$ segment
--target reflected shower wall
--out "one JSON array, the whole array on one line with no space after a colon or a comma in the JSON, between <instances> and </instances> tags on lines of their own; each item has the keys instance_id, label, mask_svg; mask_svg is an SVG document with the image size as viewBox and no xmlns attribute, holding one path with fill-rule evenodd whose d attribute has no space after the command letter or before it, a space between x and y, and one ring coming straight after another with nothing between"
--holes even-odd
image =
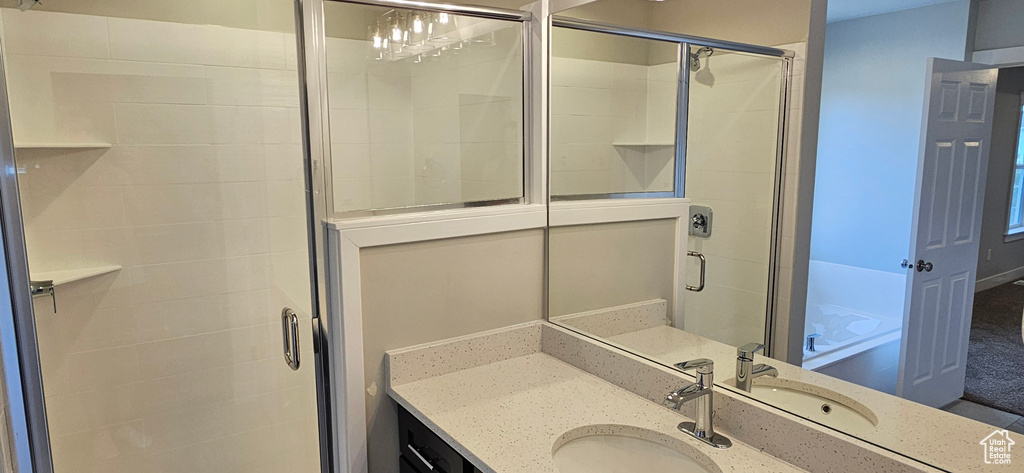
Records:
<instances>
[{"instance_id":1,"label":"reflected shower wall","mask_svg":"<svg viewBox=\"0 0 1024 473\"><path fill-rule=\"evenodd\" d=\"M696 205L707 205L713 208L713 231L710 239L688 237L688 249L702 252L707 258L707 285L703 292L686 292L685 330L732 345L764 340L772 253L773 213L779 133L783 63L782 59L723 50L692 47L691 54L686 152L685 195ZM689 273L694 274L697 266L689 266Z\"/></svg>"},{"instance_id":2,"label":"reflected shower wall","mask_svg":"<svg viewBox=\"0 0 1024 473\"><path fill-rule=\"evenodd\" d=\"M523 32L519 22L474 18L459 15L330 2L325 4L334 204L337 212L514 199L523 198Z\"/></svg>"},{"instance_id":3,"label":"reflected shower wall","mask_svg":"<svg viewBox=\"0 0 1024 473\"><path fill-rule=\"evenodd\" d=\"M675 171L678 82L678 44L555 27L552 31L550 137L551 191L553 198L573 196L631 193L673 192L675 188Z\"/></svg>"}]
</instances>

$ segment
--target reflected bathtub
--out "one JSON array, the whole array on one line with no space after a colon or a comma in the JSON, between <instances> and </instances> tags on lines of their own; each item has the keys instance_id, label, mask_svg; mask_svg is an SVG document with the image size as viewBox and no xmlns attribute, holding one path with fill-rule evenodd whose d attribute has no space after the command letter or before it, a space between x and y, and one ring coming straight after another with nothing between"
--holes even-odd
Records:
<instances>
[{"instance_id":1,"label":"reflected bathtub","mask_svg":"<svg viewBox=\"0 0 1024 473\"><path fill-rule=\"evenodd\" d=\"M817 370L861 385L878 379L878 373L891 371L898 363L899 342L901 335L906 282L906 275L811 260L809 267L805 335L819 334L815 341L814 351L809 351L805 340L802 366L806 369Z\"/></svg>"}]
</instances>

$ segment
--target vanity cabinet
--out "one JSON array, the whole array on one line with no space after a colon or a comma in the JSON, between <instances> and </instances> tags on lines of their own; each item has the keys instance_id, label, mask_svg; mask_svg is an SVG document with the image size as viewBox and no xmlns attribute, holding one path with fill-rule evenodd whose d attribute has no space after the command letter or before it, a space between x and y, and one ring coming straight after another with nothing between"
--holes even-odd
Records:
<instances>
[{"instance_id":1,"label":"vanity cabinet","mask_svg":"<svg viewBox=\"0 0 1024 473\"><path fill-rule=\"evenodd\" d=\"M400 444L400 473L481 473L481 472L403 407L398 405L399 436Z\"/></svg>"}]
</instances>

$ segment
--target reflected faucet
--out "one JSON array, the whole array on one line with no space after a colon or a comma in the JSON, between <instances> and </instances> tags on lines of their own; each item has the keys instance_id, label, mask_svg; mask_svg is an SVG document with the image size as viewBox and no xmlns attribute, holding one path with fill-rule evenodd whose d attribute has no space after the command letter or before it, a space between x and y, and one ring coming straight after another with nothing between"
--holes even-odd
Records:
<instances>
[{"instance_id":1,"label":"reflected faucet","mask_svg":"<svg viewBox=\"0 0 1024 473\"><path fill-rule=\"evenodd\" d=\"M737 349L736 372L736 387L745 391L750 392L753 379L763 376L777 377L778 373L777 369L769 365L763 363L753 364L755 353L764 349L764 344L753 342L742 346Z\"/></svg>"},{"instance_id":2,"label":"reflected faucet","mask_svg":"<svg viewBox=\"0 0 1024 473\"><path fill-rule=\"evenodd\" d=\"M665 406L678 411L682 405L690 401L695 401L696 407L695 422L684 422L679 424L679 430L690 435L707 444L719 448L727 448L731 446L731 441L725 437L714 432L713 421L713 373L714 365L712 360L703 358L678 363L673 366L683 371L696 370L696 382L675 391L668 393L664 402Z\"/></svg>"}]
</instances>

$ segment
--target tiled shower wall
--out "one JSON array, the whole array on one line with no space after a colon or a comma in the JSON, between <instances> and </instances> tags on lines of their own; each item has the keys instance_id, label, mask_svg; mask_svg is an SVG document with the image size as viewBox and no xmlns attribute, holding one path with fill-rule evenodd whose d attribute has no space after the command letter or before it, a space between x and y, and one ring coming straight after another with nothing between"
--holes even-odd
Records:
<instances>
[{"instance_id":1,"label":"tiled shower wall","mask_svg":"<svg viewBox=\"0 0 1024 473\"><path fill-rule=\"evenodd\" d=\"M552 195L599 194L625 192L672 191L674 181L675 101L677 84L675 63L650 66L563 57L551 57L551 142L550 147L551 189Z\"/></svg>"},{"instance_id":2,"label":"tiled shower wall","mask_svg":"<svg viewBox=\"0 0 1024 473\"><path fill-rule=\"evenodd\" d=\"M336 211L340 211L500 199L523 196L522 100L523 96L520 24L509 22L494 33L493 44L488 38L424 54L418 63L411 57L393 61L368 60L369 44L365 41L331 37L327 41L332 154Z\"/></svg>"},{"instance_id":3,"label":"tiled shower wall","mask_svg":"<svg viewBox=\"0 0 1024 473\"><path fill-rule=\"evenodd\" d=\"M688 140L686 168L686 195L696 205L710 205L714 210L713 233L710 239L688 238L688 249L700 251L707 256L707 286L703 292L686 294L685 329L733 345L764 340L768 285L779 108L780 68L777 61L736 54L717 54L701 62L713 76L691 76ZM785 170L784 213L793 213L795 200L795 165L798 155L801 102L795 98L790 104L790 134L787 138L791 166ZM779 282L781 294L788 294L792 271L793 229L782 229ZM780 45L795 52L792 97L802 97L804 44ZM775 310L789 311L788 299ZM696 268L691 265L689 273L694 274Z\"/></svg>"},{"instance_id":4,"label":"tiled shower wall","mask_svg":"<svg viewBox=\"0 0 1024 473\"><path fill-rule=\"evenodd\" d=\"M37 299L35 306L54 463L57 473L167 471L213 472L312 471L318 467L313 370L290 371L281 359L280 310L285 304L305 314L309 305L295 44L292 34L105 17L4 9L2 13L6 66L15 141L20 145L80 142L112 143L108 150L18 149L17 155L31 272L120 264L120 271L56 287L56 313L50 299Z\"/></svg>"}]
</instances>

